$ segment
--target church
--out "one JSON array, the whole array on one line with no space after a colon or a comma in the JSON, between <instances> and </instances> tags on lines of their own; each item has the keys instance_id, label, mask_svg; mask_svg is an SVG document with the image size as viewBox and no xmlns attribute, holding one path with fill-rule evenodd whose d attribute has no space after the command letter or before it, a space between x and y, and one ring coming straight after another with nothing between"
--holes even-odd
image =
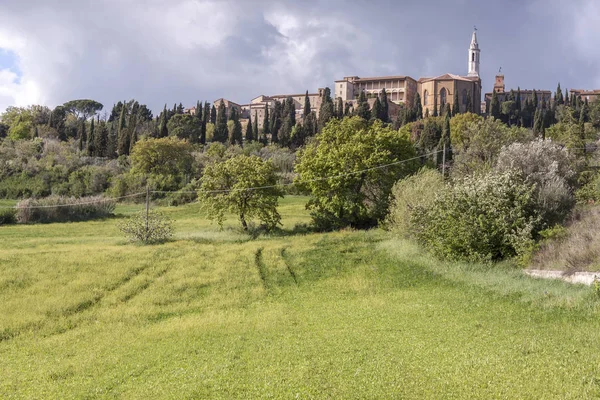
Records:
<instances>
[{"instance_id":1,"label":"church","mask_svg":"<svg viewBox=\"0 0 600 400\"><path fill-rule=\"evenodd\" d=\"M475 113L480 113L481 90L480 67L480 50L475 29L472 35L468 53L468 74L464 76L448 73L435 77L423 77L417 80L408 76L360 77L356 76L348 77L335 81L332 97L341 99L345 102L356 102L361 91L366 93L367 97L379 95L384 88L386 90L389 101L399 105L403 103L412 105L417 92L419 93L424 113L428 110L431 116L434 112L434 108L441 112L447 103L454 107L457 93L460 113L468 111Z\"/></svg>"}]
</instances>

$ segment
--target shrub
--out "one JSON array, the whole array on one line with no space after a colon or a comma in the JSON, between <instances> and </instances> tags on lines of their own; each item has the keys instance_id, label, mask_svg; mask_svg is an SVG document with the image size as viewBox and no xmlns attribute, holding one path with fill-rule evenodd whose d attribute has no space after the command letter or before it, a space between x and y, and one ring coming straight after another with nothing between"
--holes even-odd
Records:
<instances>
[{"instance_id":1,"label":"shrub","mask_svg":"<svg viewBox=\"0 0 600 400\"><path fill-rule=\"evenodd\" d=\"M403 236L409 236L413 229L411 225L411 215L416 206L420 206L428 208L434 199L434 194L440 192L445 189L442 176L437 170L423 168L416 174L397 182L392 189L392 201L390 207L390 211L386 221L389 229L394 232Z\"/></svg>"},{"instance_id":2,"label":"shrub","mask_svg":"<svg viewBox=\"0 0 600 400\"><path fill-rule=\"evenodd\" d=\"M100 196L96 196L79 198L70 197L50 196L50 197L39 199L26 199L19 202L16 208L17 222L22 223L42 223L76 221L81 221L106 217L110 215L114 212L115 204L114 200Z\"/></svg>"},{"instance_id":3,"label":"shrub","mask_svg":"<svg viewBox=\"0 0 600 400\"><path fill-rule=\"evenodd\" d=\"M502 172L516 170L524 178L526 183L535 185L535 196L542 223L547 227L562 223L575 204L575 199L572 192L572 186L575 182L576 175L574 158L570 154L568 150L550 140L539 139L526 143L514 143L501 149L495 167L495 171Z\"/></svg>"},{"instance_id":4,"label":"shrub","mask_svg":"<svg viewBox=\"0 0 600 400\"><path fill-rule=\"evenodd\" d=\"M200 184L198 180L192 180L189 184L184 187L179 191L173 193L169 193L166 198L168 206L178 206L190 203L196 201L198 197L196 192L199 188Z\"/></svg>"},{"instance_id":5,"label":"shrub","mask_svg":"<svg viewBox=\"0 0 600 400\"><path fill-rule=\"evenodd\" d=\"M16 209L14 208L3 208L5 209L0 209L0 225L16 224Z\"/></svg>"},{"instance_id":6,"label":"shrub","mask_svg":"<svg viewBox=\"0 0 600 400\"><path fill-rule=\"evenodd\" d=\"M491 261L524 254L531 246L535 235L539 228L539 216L537 212L533 185L526 184L515 172L510 171L503 173L490 173L481 177L468 177L448 189L437 193L429 206L416 205L411 218L411 224L414 228L414 233L419 241L439 256L451 259L465 259L469 261Z\"/></svg>"},{"instance_id":7,"label":"shrub","mask_svg":"<svg viewBox=\"0 0 600 400\"><path fill-rule=\"evenodd\" d=\"M160 212L155 211L151 211L147 214L143 211L136 214L124 221L118 224L118 228L123 232L130 242L141 242L145 244L160 243L169 240L173 234L172 220Z\"/></svg>"}]
</instances>

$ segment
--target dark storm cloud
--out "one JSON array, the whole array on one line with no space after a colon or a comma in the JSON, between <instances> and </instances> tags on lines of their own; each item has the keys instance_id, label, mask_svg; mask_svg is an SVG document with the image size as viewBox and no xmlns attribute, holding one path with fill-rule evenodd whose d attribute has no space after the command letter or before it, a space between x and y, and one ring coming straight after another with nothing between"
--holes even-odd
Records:
<instances>
[{"instance_id":1,"label":"dark storm cloud","mask_svg":"<svg viewBox=\"0 0 600 400\"><path fill-rule=\"evenodd\" d=\"M600 57L595 49L600 9L594 0L557 1L525 1L507 0L492 2L472 0L436 1L340 0L270 1L251 0L227 1L173 0L168 2L132 0L76 1L6 0L0 3L0 47L16 54L17 66L0 69L0 108L15 104L43 103L53 106L73 98L94 98L109 106L119 100L135 98L157 111L166 103L194 104L198 99L211 101L222 96L243 103L260 94L301 92L332 85L334 80L349 75L409 75L415 78L446 73L467 74L467 52L473 25L477 25L482 57L481 72L485 91L489 91L498 68L502 65L508 87L554 89L559 79L563 87L591 88L600 86Z\"/></svg>"}]
</instances>

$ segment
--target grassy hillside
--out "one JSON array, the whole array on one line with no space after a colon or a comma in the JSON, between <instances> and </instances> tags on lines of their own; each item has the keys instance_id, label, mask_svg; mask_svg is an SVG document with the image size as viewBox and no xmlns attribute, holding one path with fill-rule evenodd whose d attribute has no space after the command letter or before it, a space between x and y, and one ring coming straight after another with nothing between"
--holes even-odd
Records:
<instances>
[{"instance_id":1,"label":"grassy hillside","mask_svg":"<svg viewBox=\"0 0 600 400\"><path fill-rule=\"evenodd\" d=\"M283 233L253 240L237 231L235 219L221 231L201 216L196 205L165 209L176 221L176 241L149 247L126 244L115 226L118 219L80 223L0 227L0 398L522 398L592 398L600 395L599 311L591 289L554 282L532 280L504 265L492 270L480 266L441 263L421 254L412 244L393 239L383 231L294 234L294 225L310 222L303 206L305 198L289 197L282 202ZM121 217L139 209L137 205L117 208Z\"/></svg>"}]
</instances>

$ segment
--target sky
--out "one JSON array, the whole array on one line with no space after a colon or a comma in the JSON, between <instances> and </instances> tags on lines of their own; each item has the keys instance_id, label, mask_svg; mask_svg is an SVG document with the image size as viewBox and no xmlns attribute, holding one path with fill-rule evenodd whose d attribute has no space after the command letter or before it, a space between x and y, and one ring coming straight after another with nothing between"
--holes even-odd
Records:
<instances>
[{"instance_id":1,"label":"sky","mask_svg":"<svg viewBox=\"0 0 600 400\"><path fill-rule=\"evenodd\" d=\"M211 102L221 96L243 105L259 95L314 92L320 87L332 87L335 80L348 76L408 75L415 78L453 73L466 76L469 43L475 25L481 52L481 76L484 93L491 91L495 75L501 66L507 89L518 88L555 90L559 81L563 88L600 89L600 1L595 0L282 0L0 0L0 112L12 105L42 104L52 107L73 99L88 98L100 101L108 111L119 100L136 99L158 113L165 104L181 103L191 107L198 100Z\"/></svg>"}]
</instances>

